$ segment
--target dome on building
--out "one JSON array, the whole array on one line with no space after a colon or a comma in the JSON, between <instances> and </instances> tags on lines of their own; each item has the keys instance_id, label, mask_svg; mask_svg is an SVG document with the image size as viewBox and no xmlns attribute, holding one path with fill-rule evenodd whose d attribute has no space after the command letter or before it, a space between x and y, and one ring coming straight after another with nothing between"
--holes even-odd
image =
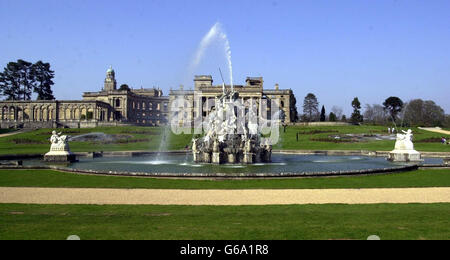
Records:
<instances>
[{"instance_id":1,"label":"dome on building","mask_svg":"<svg viewBox=\"0 0 450 260\"><path fill-rule=\"evenodd\" d=\"M114 69L113 71L112 67L111 65L107 71L107 73L114 73Z\"/></svg>"}]
</instances>

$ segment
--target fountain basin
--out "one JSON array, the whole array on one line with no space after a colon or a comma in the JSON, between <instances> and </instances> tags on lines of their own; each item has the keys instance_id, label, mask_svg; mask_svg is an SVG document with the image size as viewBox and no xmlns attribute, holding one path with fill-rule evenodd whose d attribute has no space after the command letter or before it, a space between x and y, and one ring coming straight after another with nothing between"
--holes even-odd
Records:
<instances>
[{"instance_id":1,"label":"fountain basin","mask_svg":"<svg viewBox=\"0 0 450 260\"><path fill-rule=\"evenodd\" d=\"M46 163L39 160L24 160L24 166L49 166L57 169L77 172L99 174L159 177L194 177L198 178L207 177L269 177L273 178L282 177L323 176L364 174L394 172L399 171L412 170L418 168L417 164L411 163L397 163L388 161L383 157L355 156L298 155L290 154L273 154L272 163L238 164L223 164L217 165L205 163L193 163L191 154L166 154L163 160L159 160L157 156L117 157L91 158L80 158L78 162L63 167ZM426 159L425 163L432 164L443 164L443 159Z\"/></svg>"}]
</instances>

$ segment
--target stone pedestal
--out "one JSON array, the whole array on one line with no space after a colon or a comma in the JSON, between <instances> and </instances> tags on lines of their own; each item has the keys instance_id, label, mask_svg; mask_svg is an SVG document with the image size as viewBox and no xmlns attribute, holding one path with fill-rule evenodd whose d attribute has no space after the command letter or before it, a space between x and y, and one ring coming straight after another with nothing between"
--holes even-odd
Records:
<instances>
[{"instance_id":1,"label":"stone pedestal","mask_svg":"<svg viewBox=\"0 0 450 260\"><path fill-rule=\"evenodd\" d=\"M388 159L389 161L398 162L419 162L423 161L419 152L415 150L395 150L391 152L390 151Z\"/></svg>"},{"instance_id":2,"label":"stone pedestal","mask_svg":"<svg viewBox=\"0 0 450 260\"><path fill-rule=\"evenodd\" d=\"M212 155L212 163L215 164L219 164L221 163L221 159L220 154L219 152L214 152Z\"/></svg>"},{"instance_id":3,"label":"stone pedestal","mask_svg":"<svg viewBox=\"0 0 450 260\"><path fill-rule=\"evenodd\" d=\"M52 151L44 155L44 161L48 162L59 163L69 163L76 162L77 160L75 154L72 153L67 151L60 151L54 152L56 151Z\"/></svg>"},{"instance_id":4,"label":"stone pedestal","mask_svg":"<svg viewBox=\"0 0 450 260\"><path fill-rule=\"evenodd\" d=\"M52 131L52 135L50 139L51 144L50 151L44 155L44 161L49 162L63 163L67 163L76 162L76 157L70 150L68 140L68 136L64 135L62 137L60 132L58 135L56 131Z\"/></svg>"}]
</instances>

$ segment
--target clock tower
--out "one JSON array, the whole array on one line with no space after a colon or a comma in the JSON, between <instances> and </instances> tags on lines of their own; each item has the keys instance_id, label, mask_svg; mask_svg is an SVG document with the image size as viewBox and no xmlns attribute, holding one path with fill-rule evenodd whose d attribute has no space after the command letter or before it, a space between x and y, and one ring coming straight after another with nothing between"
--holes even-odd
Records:
<instances>
[{"instance_id":1,"label":"clock tower","mask_svg":"<svg viewBox=\"0 0 450 260\"><path fill-rule=\"evenodd\" d=\"M107 91L112 91L117 89L116 85L117 85L115 78L115 73L111 66L110 67L107 71L106 76L104 83L104 90Z\"/></svg>"}]
</instances>

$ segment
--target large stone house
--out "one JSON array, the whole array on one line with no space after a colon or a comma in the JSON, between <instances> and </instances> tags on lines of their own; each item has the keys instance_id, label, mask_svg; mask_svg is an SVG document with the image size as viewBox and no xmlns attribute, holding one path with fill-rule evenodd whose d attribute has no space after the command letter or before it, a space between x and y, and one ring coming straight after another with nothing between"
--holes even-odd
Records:
<instances>
[{"instance_id":1,"label":"large stone house","mask_svg":"<svg viewBox=\"0 0 450 260\"><path fill-rule=\"evenodd\" d=\"M0 101L1 112L0 117L0 124L1 128L9 128L13 127L22 128L50 128L63 127L78 128L102 126L111 126L123 124L145 125L152 126L166 124L168 116L168 106L169 98L163 96L162 90L153 88L149 89L140 89L136 90L132 89L117 89L117 84L114 70L111 68L107 71L103 89L97 92L87 92L83 94L83 100L71 101L62 101L58 100L46 101Z\"/></svg>"},{"instance_id":2,"label":"large stone house","mask_svg":"<svg viewBox=\"0 0 450 260\"><path fill-rule=\"evenodd\" d=\"M117 88L117 83L114 70L110 67L106 73L103 89L97 92L84 92L82 100L20 101L0 101L0 128L53 128L60 127L81 128L101 126L132 125L153 126L164 125L168 123L170 115L169 114L172 102L178 98L183 98L192 105L184 112L195 118L200 111L194 108L194 93L200 95L201 105L206 105L222 93L222 85L214 86L212 76L196 76L194 80L194 90L171 90L169 96L163 96L162 90L154 88L144 89ZM297 117L296 102L292 89L279 89L277 84L274 89L267 90L263 88L263 78L254 78L248 77L245 85L237 85L233 88L238 91L243 101L251 99L259 104L262 100L273 99L280 99L280 108L284 111L283 122L290 123ZM205 118L209 111L205 110L201 112Z\"/></svg>"},{"instance_id":3,"label":"large stone house","mask_svg":"<svg viewBox=\"0 0 450 260\"><path fill-rule=\"evenodd\" d=\"M266 118L271 118L270 100L277 100L278 107L273 110L281 110L283 115L281 118L282 123L288 124L294 122L297 117L296 99L291 89L280 89L277 83L274 89L264 89L264 82L262 77L247 77L245 85L233 85L234 90L239 93L239 97L244 105L246 101L254 102L258 107L258 114ZM176 109L184 111L184 118L189 118L196 121L198 118L206 118L214 106L215 98L223 94L223 85L213 85L213 80L211 75L203 75L201 76L196 76L194 80L194 90L185 90L181 88L178 90L171 90L169 95L171 107L174 101L181 98L187 101L183 103L184 109ZM262 111L263 106L260 106L265 100L269 107L266 107L267 111ZM232 89L229 84L224 87L228 90Z\"/></svg>"}]
</instances>

